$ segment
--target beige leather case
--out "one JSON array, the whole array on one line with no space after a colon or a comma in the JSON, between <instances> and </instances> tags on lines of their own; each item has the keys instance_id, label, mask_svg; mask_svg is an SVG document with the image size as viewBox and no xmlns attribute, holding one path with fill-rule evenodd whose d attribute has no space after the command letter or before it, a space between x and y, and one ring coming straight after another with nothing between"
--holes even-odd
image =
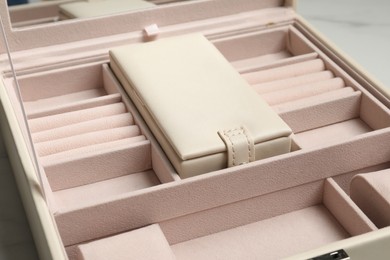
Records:
<instances>
[{"instance_id":1,"label":"beige leather case","mask_svg":"<svg viewBox=\"0 0 390 260\"><path fill-rule=\"evenodd\" d=\"M127 240L140 242L132 251L138 259L160 253L169 258L184 259L227 258L308 259L342 249L353 259L388 259L389 227L378 229L374 220L367 216L349 195L351 179L356 175L389 169L390 141L390 96L388 90L370 77L294 12L293 1L259 0L199 0L180 2L162 7L98 18L68 21L16 30L11 27L6 1L0 1L0 13L21 91L22 97L18 100L5 46L0 44L2 78L0 82L1 124L4 138L41 259L97 259L93 254L99 249L102 256L128 254ZM292 131L293 152L185 179L181 179L110 68L108 51L115 47L192 33L202 33L247 81L262 95ZM307 80L306 74L320 78L328 84L319 84L314 88L298 85L299 91L284 90L275 94L265 93L264 89L290 85L291 71L300 74L299 80ZM252 82L255 71L269 76L271 82ZM30 152L37 151L41 182ZM153 250L145 250L146 238L152 235ZM21 108L22 103L26 109L28 126L24 123ZM109 121L100 121L99 116L104 112ZM31 131L32 146L26 136Z\"/></svg>"},{"instance_id":2,"label":"beige leather case","mask_svg":"<svg viewBox=\"0 0 390 260\"><path fill-rule=\"evenodd\" d=\"M110 51L111 60L110 65L129 94L162 146L181 177L185 178L266 158L271 156L291 152L291 130L273 110L255 92L210 42L201 35L195 34L156 41L148 44L131 45L114 49Z\"/></svg>"}]
</instances>

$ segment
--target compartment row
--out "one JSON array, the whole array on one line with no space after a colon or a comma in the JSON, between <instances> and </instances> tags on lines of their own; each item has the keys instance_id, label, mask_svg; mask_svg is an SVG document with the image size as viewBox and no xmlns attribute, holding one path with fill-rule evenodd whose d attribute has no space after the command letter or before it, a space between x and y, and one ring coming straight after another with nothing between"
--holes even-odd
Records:
<instances>
[{"instance_id":1,"label":"compartment row","mask_svg":"<svg viewBox=\"0 0 390 260\"><path fill-rule=\"evenodd\" d=\"M140 119L134 116L128 101L124 98L119 86L107 65L95 64L89 64L63 70L58 70L26 76L20 78L21 93L28 119L29 128L34 145L44 176L48 184L49 195L54 202L52 210L56 211L75 206L79 204L86 205L104 200L108 197L139 190L175 180L176 176L163 160L159 151L150 140L150 134L142 129Z\"/></svg>"},{"instance_id":2,"label":"compartment row","mask_svg":"<svg viewBox=\"0 0 390 260\"><path fill-rule=\"evenodd\" d=\"M235 203L161 222L145 227L113 236L67 248L69 255L85 260L94 259L106 259L115 256L141 258L153 258L159 256L164 256L168 259L214 259L225 258L245 259L261 257L267 259L279 259L319 247L330 243L377 230L377 227L333 179L315 182ZM136 250L140 248L151 248L151 250ZM221 215L230 216L229 219L220 217ZM272 207L275 203L279 207Z\"/></svg>"},{"instance_id":3,"label":"compartment row","mask_svg":"<svg viewBox=\"0 0 390 260\"><path fill-rule=\"evenodd\" d=\"M366 96L366 91L337 65L323 54L318 48L311 43L293 26L280 27L259 32L246 33L213 40L214 44L241 74L242 76L254 89L281 117L293 129L295 149L303 149L319 147L346 141L362 134L390 126L388 110ZM383 123L373 122L372 114L379 114Z\"/></svg>"}]
</instances>

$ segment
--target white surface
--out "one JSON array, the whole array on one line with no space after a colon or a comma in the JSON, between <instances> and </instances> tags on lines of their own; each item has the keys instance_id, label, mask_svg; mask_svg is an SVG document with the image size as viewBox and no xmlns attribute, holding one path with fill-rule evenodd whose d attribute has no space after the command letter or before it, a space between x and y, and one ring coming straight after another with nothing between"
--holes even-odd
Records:
<instances>
[{"instance_id":1,"label":"white surface","mask_svg":"<svg viewBox=\"0 0 390 260\"><path fill-rule=\"evenodd\" d=\"M298 13L304 16L307 20L345 52L379 80L383 82L386 86L390 88L390 1L385 0L298 0Z\"/></svg>"},{"instance_id":2,"label":"white surface","mask_svg":"<svg viewBox=\"0 0 390 260\"><path fill-rule=\"evenodd\" d=\"M387 86L390 87L390 15L388 15L390 8L390 0L298 0L298 12L308 19L309 21L342 49ZM4 149L0 141L0 260L27 260L38 259L33 248L33 243L31 237L14 181L12 177L8 162L4 159Z\"/></svg>"}]
</instances>

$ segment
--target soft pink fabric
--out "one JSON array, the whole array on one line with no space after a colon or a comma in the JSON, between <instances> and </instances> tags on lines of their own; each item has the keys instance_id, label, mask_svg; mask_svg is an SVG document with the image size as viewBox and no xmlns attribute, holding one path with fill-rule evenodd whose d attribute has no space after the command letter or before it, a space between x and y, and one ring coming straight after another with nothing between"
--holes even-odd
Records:
<instances>
[{"instance_id":1,"label":"soft pink fabric","mask_svg":"<svg viewBox=\"0 0 390 260\"><path fill-rule=\"evenodd\" d=\"M107 116L115 115L125 113L126 109L123 103L116 103L114 104L81 110L55 115L34 119L29 120L29 126L32 133L51 129L68 125L74 124Z\"/></svg>"},{"instance_id":2,"label":"soft pink fabric","mask_svg":"<svg viewBox=\"0 0 390 260\"><path fill-rule=\"evenodd\" d=\"M99 106L103 106L120 102L121 98L120 94L110 94L112 95L107 95L99 97L78 101L61 104L60 103L53 107L47 106L37 106L30 110L27 115L29 119L48 116L53 115L70 112L80 110L99 107Z\"/></svg>"},{"instance_id":3,"label":"soft pink fabric","mask_svg":"<svg viewBox=\"0 0 390 260\"><path fill-rule=\"evenodd\" d=\"M312 97L305 99L290 102L273 107L279 114L282 119L290 126L294 133L299 133L349 120L355 118L359 117L361 94L360 92L352 92L348 91L348 88L343 88L339 90L330 92L317 96ZM342 94L346 89L348 93Z\"/></svg>"},{"instance_id":4,"label":"soft pink fabric","mask_svg":"<svg viewBox=\"0 0 390 260\"><path fill-rule=\"evenodd\" d=\"M44 167L45 167L66 161L74 160L78 160L83 157L89 155L103 155L104 151L111 150L116 147L131 146L147 142L142 140L143 141L138 140L139 137L131 137L108 142L94 144L77 148L70 150L65 151L40 157L39 160Z\"/></svg>"},{"instance_id":5,"label":"soft pink fabric","mask_svg":"<svg viewBox=\"0 0 390 260\"><path fill-rule=\"evenodd\" d=\"M129 194L134 191L154 186L160 184L158 179L152 170L149 171L141 172L103 181L95 183L58 191L53 193L56 201L58 211L63 211L69 208L82 208L88 205L98 205L123 194Z\"/></svg>"},{"instance_id":6,"label":"soft pink fabric","mask_svg":"<svg viewBox=\"0 0 390 260\"><path fill-rule=\"evenodd\" d=\"M87 121L69 125L44 131L33 133L32 136L34 143L49 141L87 133L104 130L114 128L122 127L134 124L133 118L131 114L127 113L117 115L109 116Z\"/></svg>"},{"instance_id":7,"label":"soft pink fabric","mask_svg":"<svg viewBox=\"0 0 390 260\"><path fill-rule=\"evenodd\" d=\"M292 101L313 96L340 89L344 87L344 81L340 78L333 78L333 79L317 82L310 84L295 87L268 93L262 94L261 96L270 106L274 105Z\"/></svg>"},{"instance_id":8,"label":"soft pink fabric","mask_svg":"<svg viewBox=\"0 0 390 260\"><path fill-rule=\"evenodd\" d=\"M223 170L216 173L208 174L179 182L169 183L140 192L133 193L129 192L116 197L107 197L103 200L96 198L82 205L71 202L55 214L55 219L65 245L71 245L92 239L112 235L127 230L213 208L223 205L245 200L284 189L323 179L331 176L335 176L381 163L388 162L390 150L390 129L382 129L361 136L352 140L344 141L334 145L324 146L319 149L311 150L304 150L273 158Z\"/></svg>"},{"instance_id":9,"label":"soft pink fabric","mask_svg":"<svg viewBox=\"0 0 390 260\"><path fill-rule=\"evenodd\" d=\"M46 168L48 177L56 191L52 194L56 200L55 217L65 246L113 235L156 222L171 221L219 210L224 205L234 208L233 212L238 216L244 212L248 215L242 221L259 217L256 212L283 211L291 208L280 202L269 203L270 207L253 208L245 205L266 195L279 194L284 190L320 180L333 175L339 175L388 161L390 133L388 129L371 131L390 126L388 110L366 93L354 92L348 87L320 95L316 92L305 97L276 106L284 119L293 125L296 132L307 131L297 135L303 145L302 151L209 174L189 180L148 188L161 183L154 173L168 171L153 169L145 172L136 168L151 164L147 141L131 143L132 139L127 138L101 143L93 141L86 146L73 140L72 149L39 158ZM49 100L28 104L36 117L57 112L61 114L30 120L31 130L41 138L41 142L80 135L123 126L114 122L112 126L94 125L95 119L126 113L127 109L122 103L86 109L82 95L75 94L75 100L67 99L69 94L101 84L100 65L88 70L78 67L68 71L62 69L46 74L44 78L32 77L25 81L30 102L40 98L43 92ZM348 236L322 205L276 217L220 232L210 236L212 241L221 241L214 246L205 245L211 256L219 247L238 254L250 254L248 247L256 253L260 246L265 248L261 255L281 244L281 249L271 254L270 259L279 253L288 255L299 249L306 250L317 242L326 243ZM298 44L296 53L285 48L283 43L275 47L284 47L275 52L241 57L240 66L247 67L260 63L262 70L243 75L252 83L269 82L268 88L275 91L305 85L302 81L321 82L325 81L309 79L309 75L331 76L327 69L344 79L347 85L359 90L359 85L347 78L344 72L327 61L313 60L313 53L307 53L308 46L303 40L289 44ZM343 195L331 193L325 204L335 212L349 199ZM153 154L161 161L153 160L153 168L164 168L169 163L158 153ZM302 200L300 192L290 199L300 202L316 201L316 196ZM77 105L55 106L54 100L63 99ZM224 223L229 223L235 215L213 215L214 219L224 217ZM308 236L316 235L309 241L300 236L300 224ZM184 254L203 254L183 245ZM348 221L351 211L344 215L338 215L339 220ZM206 223L199 221L195 225L205 227ZM230 234L237 234L237 239L233 242ZM200 237L199 241L207 241L210 237ZM201 245L196 239L191 241L197 246ZM134 173L123 176L127 169ZM44 86L37 92L38 82ZM352 217L363 217L355 212ZM183 231L192 232L190 226ZM47 106L43 110L39 103ZM50 178L54 176L58 177L56 181ZM297 41L293 36L289 41ZM69 112L75 108L80 111ZM313 89L306 89L308 94Z\"/></svg>"},{"instance_id":10,"label":"soft pink fabric","mask_svg":"<svg viewBox=\"0 0 390 260\"><path fill-rule=\"evenodd\" d=\"M31 102L69 95L69 94L96 89L102 86L102 68L101 64L92 63L82 63L75 66L59 66L60 68L49 69L36 73L21 75L18 79L21 90L23 101L27 102ZM49 58L47 55L45 58ZM102 91L104 93L103 88Z\"/></svg>"},{"instance_id":11,"label":"soft pink fabric","mask_svg":"<svg viewBox=\"0 0 390 260\"><path fill-rule=\"evenodd\" d=\"M329 212L323 206L315 206L269 219L233 229L181 243L172 246L172 249L177 259L193 260L220 259L260 259L279 259L345 238L349 236Z\"/></svg>"},{"instance_id":12,"label":"soft pink fabric","mask_svg":"<svg viewBox=\"0 0 390 260\"><path fill-rule=\"evenodd\" d=\"M360 92L354 92L353 88L349 87L345 87L340 89L334 90L320 94L303 98L297 100L293 100L289 102L285 102L281 104L274 105L273 107L276 112L281 113L285 113L285 112L297 110L312 106L317 106L326 103L330 103L342 99L351 97Z\"/></svg>"},{"instance_id":13,"label":"soft pink fabric","mask_svg":"<svg viewBox=\"0 0 390 260\"><path fill-rule=\"evenodd\" d=\"M107 94L104 88L98 88L94 89L90 89L73 93L43 99L39 99L35 101L28 101L24 102L27 113L34 113L35 110L39 110L46 109L55 108L64 104L70 103L74 103L79 101L91 99L98 97L103 96Z\"/></svg>"},{"instance_id":14,"label":"soft pink fabric","mask_svg":"<svg viewBox=\"0 0 390 260\"><path fill-rule=\"evenodd\" d=\"M142 260L174 260L175 258L172 251L159 226L157 224L145 227L114 236L106 238L78 246L78 260L123 260L127 259Z\"/></svg>"},{"instance_id":15,"label":"soft pink fabric","mask_svg":"<svg viewBox=\"0 0 390 260\"><path fill-rule=\"evenodd\" d=\"M196 212L179 217L159 222L162 229L170 244L176 244L190 240L199 237L203 237L253 223L263 221L274 217L305 208L321 204L322 200L323 181L318 181L307 184L294 187L236 202L201 211ZM194 225L194 223L203 223L200 225ZM221 216L229 216L225 218L221 218Z\"/></svg>"},{"instance_id":16,"label":"soft pink fabric","mask_svg":"<svg viewBox=\"0 0 390 260\"><path fill-rule=\"evenodd\" d=\"M351 197L353 200L378 227L378 228L382 228L390 225L390 169L364 174L360 174L353 178L350 188Z\"/></svg>"},{"instance_id":17,"label":"soft pink fabric","mask_svg":"<svg viewBox=\"0 0 390 260\"><path fill-rule=\"evenodd\" d=\"M277 80L265 83L253 85L254 89L260 94L264 94L270 92L277 91L294 87L310 84L331 79L334 77L333 73L330 71L320 71L322 72L311 73L285 79Z\"/></svg>"},{"instance_id":18,"label":"soft pink fabric","mask_svg":"<svg viewBox=\"0 0 390 260\"><path fill-rule=\"evenodd\" d=\"M134 125L132 126L128 126L110 129L92 132L54 140L38 143L34 145L39 156L43 156L57 153L78 148L80 147L102 143L128 138L132 137L134 142L142 141L146 139L145 137L140 135L140 131L138 127Z\"/></svg>"},{"instance_id":19,"label":"soft pink fabric","mask_svg":"<svg viewBox=\"0 0 390 260\"><path fill-rule=\"evenodd\" d=\"M280 28L273 30L269 30L265 32L260 30L255 32L243 33L239 35L235 34L211 40L213 43L221 53L225 56L227 60L231 62L243 60L251 58L263 57L269 55L278 54L284 52L287 57L292 55L287 45L287 39L290 33L290 29L286 28ZM236 47L240 45L240 49Z\"/></svg>"},{"instance_id":20,"label":"soft pink fabric","mask_svg":"<svg viewBox=\"0 0 390 260\"><path fill-rule=\"evenodd\" d=\"M380 129L390 127L390 110L384 105L377 100L372 98L372 97L366 95L362 97L361 106L361 111L360 116L371 128L376 129Z\"/></svg>"},{"instance_id":21,"label":"soft pink fabric","mask_svg":"<svg viewBox=\"0 0 390 260\"><path fill-rule=\"evenodd\" d=\"M347 232L353 236L360 235L369 232L377 230L377 228L371 221L362 211L351 199L337 184L333 179L328 179L325 181L324 188L323 203L332 214L336 217L340 224L344 227Z\"/></svg>"},{"instance_id":22,"label":"soft pink fabric","mask_svg":"<svg viewBox=\"0 0 390 260\"><path fill-rule=\"evenodd\" d=\"M373 130L360 119L353 119L347 121L319 128L296 134L294 139L298 144L301 148L311 148L334 144L343 142L355 136L372 131Z\"/></svg>"},{"instance_id":23,"label":"soft pink fabric","mask_svg":"<svg viewBox=\"0 0 390 260\"><path fill-rule=\"evenodd\" d=\"M316 60L312 60L299 63L271 69L266 70L262 70L249 73L241 74L250 84L257 84L277 80L289 78L311 73L319 72L325 70L325 65L323 61L319 59L314 59Z\"/></svg>"},{"instance_id":24,"label":"soft pink fabric","mask_svg":"<svg viewBox=\"0 0 390 260\"><path fill-rule=\"evenodd\" d=\"M40 159L45 171L48 180L53 191L71 188L97 182L130 174L145 171L152 168L150 142L144 141L134 143L131 139L122 139L117 141L91 146L89 150L83 148L83 152L80 147L76 153L75 150L68 151L65 156L64 153L49 160L45 157Z\"/></svg>"}]
</instances>

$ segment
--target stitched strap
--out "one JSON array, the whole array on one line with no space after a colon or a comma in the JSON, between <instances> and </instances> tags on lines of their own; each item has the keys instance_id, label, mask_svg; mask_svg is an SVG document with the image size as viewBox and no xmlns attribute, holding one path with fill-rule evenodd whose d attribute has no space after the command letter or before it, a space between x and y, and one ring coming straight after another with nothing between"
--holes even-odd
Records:
<instances>
[{"instance_id":1,"label":"stitched strap","mask_svg":"<svg viewBox=\"0 0 390 260\"><path fill-rule=\"evenodd\" d=\"M255 154L254 143L253 139L248 131L245 127L241 126L241 127L225 130L222 130L218 132L221 138L224 142L227 148L228 163L228 167L236 166L239 165L254 161L255 159Z\"/></svg>"}]
</instances>

